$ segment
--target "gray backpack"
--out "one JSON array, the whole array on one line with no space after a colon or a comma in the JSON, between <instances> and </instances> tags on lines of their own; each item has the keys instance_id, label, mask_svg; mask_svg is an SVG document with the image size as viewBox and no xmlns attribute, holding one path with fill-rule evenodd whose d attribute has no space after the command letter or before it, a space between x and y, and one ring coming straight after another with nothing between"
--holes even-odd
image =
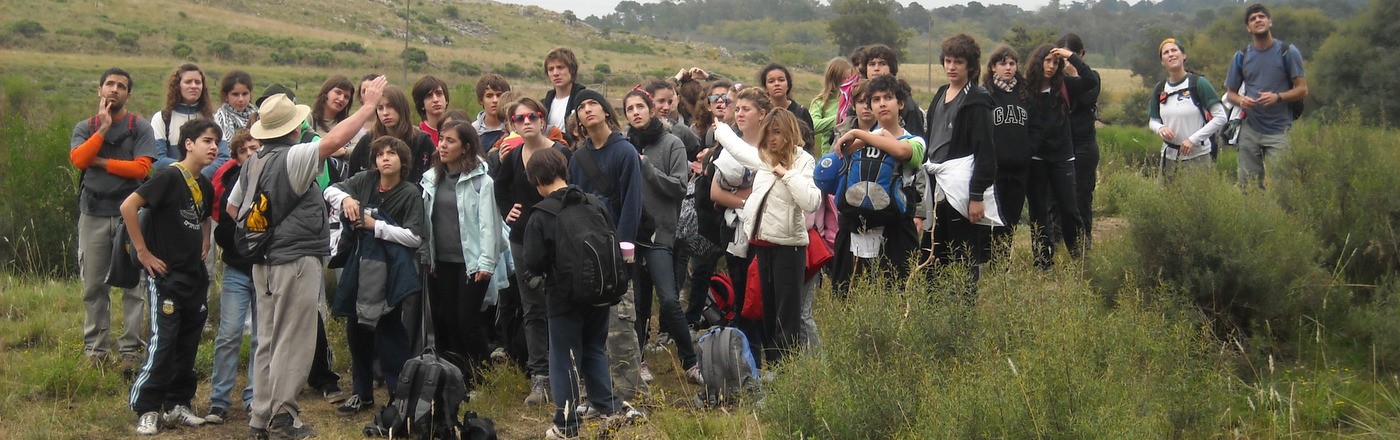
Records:
<instances>
[{"instance_id":1,"label":"gray backpack","mask_svg":"<svg viewBox=\"0 0 1400 440\"><path fill-rule=\"evenodd\" d=\"M749 341L745 334L737 328L728 326L718 326L706 332L698 339L699 363L704 389L700 401L709 406L718 406L736 403L738 396L745 392L756 391L760 388L758 368L749 346Z\"/></svg>"}]
</instances>

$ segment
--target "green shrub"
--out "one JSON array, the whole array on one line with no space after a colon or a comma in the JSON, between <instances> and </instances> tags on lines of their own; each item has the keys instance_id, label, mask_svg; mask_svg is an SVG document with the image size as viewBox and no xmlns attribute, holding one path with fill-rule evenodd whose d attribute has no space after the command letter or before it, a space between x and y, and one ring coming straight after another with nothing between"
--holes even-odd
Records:
<instances>
[{"instance_id":1,"label":"green shrub","mask_svg":"<svg viewBox=\"0 0 1400 440\"><path fill-rule=\"evenodd\" d=\"M1317 317L1328 311L1323 298L1330 281L1319 265L1319 243L1308 228L1291 217L1269 198L1241 193L1234 184L1209 171L1189 171L1162 185L1114 183L1114 187L1129 188L1106 198L1115 197L1129 225L1127 234L1118 239L1126 242L1108 245L1128 247L1090 258L1091 275L1098 287L1133 284L1144 290L1160 284L1187 297L1217 321L1220 337L1238 330L1266 336L1270 329L1282 336L1290 336L1302 317Z\"/></svg>"},{"instance_id":2,"label":"green shrub","mask_svg":"<svg viewBox=\"0 0 1400 440\"><path fill-rule=\"evenodd\" d=\"M481 67L473 63L457 60L452 60L449 64L449 71L461 75L474 77L482 74L482 70Z\"/></svg>"},{"instance_id":3,"label":"green shrub","mask_svg":"<svg viewBox=\"0 0 1400 440\"><path fill-rule=\"evenodd\" d=\"M0 263L6 271L50 276L69 276L77 274L75 254L77 171L67 160L73 121L62 121L27 123L22 112L6 112L0 119L0 144L14 147L0 148L0 186L8 196L0 198L0 241ZM6 93L13 82L7 80Z\"/></svg>"},{"instance_id":4,"label":"green shrub","mask_svg":"<svg viewBox=\"0 0 1400 440\"><path fill-rule=\"evenodd\" d=\"M400 54L400 58L405 61L409 68L416 71L424 65L428 63L428 54L422 49L414 47L406 47Z\"/></svg>"},{"instance_id":5,"label":"green shrub","mask_svg":"<svg viewBox=\"0 0 1400 440\"><path fill-rule=\"evenodd\" d=\"M628 54L655 55L656 51L650 46L643 43L639 43L629 39L628 41L605 41L595 45L596 49L614 52Z\"/></svg>"},{"instance_id":6,"label":"green shrub","mask_svg":"<svg viewBox=\"0 0 1400 440\"><path fill-rule=\"evenodd\" d=\"M1400 183L1400 143L1392 129L1364 127L1355 112L1336 122L1327 124L1305 123L1296 126L1291 135L1291 148L1276 162L1269 164L1269 182L1283 207L1297 216L1323 240L1327 264L1340 268L1350 281L1375 284L1400 272L1400 198L1395 195Z\"/></svg>"},{"instance_id":7,"label":"green shrub","mask_svg":"<svg viewBox=\"0 0 1400 440\"><path fill-rule=\"evenodd\" d=\"M48 31L40 24L36 21L25 19L10 23L7 27L9 33L22 36L26 38L33 38L39 36Z\"/></svg>"},{"instance_id":8,"label":"green shrub","mask_svg":"<svg viewBox=\"0 0 1400 440\"><path fill-rule=\"evenodd\" d=\"M139 44L140 34L133 32L122 32L116 36L116 41L119 47L130 53L136 53L139 49Z\"/></svg>"},{"instance_id":9,"label":"green shrub","mask_svg":"<svg viewBox=\"0 0 1400 440\"><path fill-rule=\"evenodd\" d=\"M1097 138L1100 148L1100 168L1106 170L1123 167L1128 167L1148 173L1155 173L1159 163L1161 147L1161 140L1147 129L1145 124L1137 125L1113 125L1105 126L1097 130Z\"/></svg>"},{"instance_id":10,"label":"green shrub","mask_svg":"<svg viewBox=\"0 0 1400 440\"><path fill-rule=\"evenodd\" d=\"M187 44L183 42L176 42L171 49L171 54L175 57L181 59L188 59L193 53L193 49Z\"/></svg>"},{"instance_id":11,"label":"green shrub","mask_svg":"<svg viewBox=\"0 0 1400 440\"><path fill-rule=\"evenodd\" d=\"M528 73L526 68L512 62L508 62L500 66L495 69L496 72L508 78L526 78L529 73Z\"/></svg>"},{"instance_id":12,"label":"green shrub","mask_svg":"<svg viewBox=\"0 0 1400 440\"><path fill-rule=\"evenodd\" d=\"M817 314L822 320L821 350L793 358L780 368L777 381L770 383L759 414L772 438L1165 438L1198 436L1218 430L1229 403L1218 391L1229 382L1228 373L1195 326L1180 318L1182 306L1171 301L1139 301L1152 295L1137 295L1110 308L1069 270L1045 278L1023 262L1006 272L983 276L975 306L943 293L958 282L959 274L892 290L858 285L843 303L818 294Z\"/></svg>"},{"instance_id":13,"label":"green shrub","mask_svg":"<svg viewBox=\"0 0 1400 440\"><path fill-rule=\"evenodd\" d=\"M233 48L229 42L222 40L214 40L209 43L207 48L209 53L213 56L220 59L230 59L233 55Z\"/></svg>"},{"instance_id":14,"label":"green shrub","mask_svg":"<svg viewBox=\"0 0 1400 440\"><path fill-rule=\"evenodd\" d=\"M348 52L362 54L366 53L366 49L363 44L351 41L343 41L333 44L330 49L333 51Z\"/></svg>"},{"instance_id":15,"label":"green shrub","mask_svg":"<svg viewBox=\"0 0 1400 440\"><path fill-rule=\"evenodd\" d=\"M458 7L455 5L448 5L444 7L444 15L454 20L460 18L460 13Z\"/></svg>"}]
</instances>

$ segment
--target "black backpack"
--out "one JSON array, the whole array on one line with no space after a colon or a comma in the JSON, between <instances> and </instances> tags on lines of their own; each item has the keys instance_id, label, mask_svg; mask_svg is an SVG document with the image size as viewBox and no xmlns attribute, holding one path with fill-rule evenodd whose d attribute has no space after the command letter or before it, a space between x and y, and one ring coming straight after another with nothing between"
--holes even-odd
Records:
<instances>
[{"instance_id":1,"label":"black backpack","mask_svg":"<svg viewBox=\"0 0 1400 440\"><path fill-rule=\"evenodd\" d=\"M548 198L536 204L535 208L554 215L557 241L554 250L554 270L552 274L555 286L573 304L596 306L610 306L619 303L627 290L629 274L621 253L615 227L602 204L593 196L571 186L561 198Z\"/></svg>"},{"instance_id":2,"label":"black backpack","mask_svg":"<svg viewBox=\"0 0 1400 440\"><path fill-rule=\"evenodd\" d=\"M1275 39L1275 45L1278 49L1278 53L1282 59L1291 90L1293 73L1288 60L1288 53L1293 46L1281 40ZM1297 120L1302 116L1305 108L1304 99L1286 103L1292 115L1292 119ZM1240 73L1242 79L1244 74L1243 61L1244 52L1248 51L1250 46L1246 46L1235 54L1234 62L1236 68Z\"/></svg>"},{"instance_id":3,"label":"black backpack","mask_svg":"<svg viewBox=\"0 0 1400 440\"><path fill-rule=\"evenodd\" d=\"M408 360L404 365L391 403L380 411L371 426L366 427L364 434L373 436L406 437L412 435L421 439L457 439L460 425L457 416L461 403L466 399L466 387L461 371L429 347L419 356Z\"/></svg>"}]
</instances>

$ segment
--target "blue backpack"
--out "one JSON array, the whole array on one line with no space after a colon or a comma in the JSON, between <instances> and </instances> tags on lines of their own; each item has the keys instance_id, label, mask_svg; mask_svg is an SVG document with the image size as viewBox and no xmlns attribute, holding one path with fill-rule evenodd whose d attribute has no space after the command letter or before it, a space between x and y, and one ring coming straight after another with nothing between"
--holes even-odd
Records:
<instances>
[{"instance_id":1,"label":"blue backpack","mask_svg":"<svg viewBox=\"0 0 1400 440\"><path fill-rule=\"evenodd\" d=\"M873 146L866 146L846 159L844 172L835 195L836 203L839 212L845 215L858 217L867 226L883 226L905 216L910 212L909 194L906 194L903 182L903 164L900 160ZM906 133L900 140L910 139L915 136Z\"/></svg>"}]
</instances>

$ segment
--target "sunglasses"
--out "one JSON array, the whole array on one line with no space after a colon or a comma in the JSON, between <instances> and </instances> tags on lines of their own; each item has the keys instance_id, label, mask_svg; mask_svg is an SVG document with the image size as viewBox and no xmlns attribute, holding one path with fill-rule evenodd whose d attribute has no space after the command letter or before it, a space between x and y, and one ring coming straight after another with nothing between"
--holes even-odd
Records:
<instances>
[{"instance_id":1,"label":"sunglasses","mask_svg":"<svg viewBox=\"0 0 1400 440\"><path fill-rule=\"evenodd\" d=\"M524 123L527 119L532 122L538 121L542 118L542 114L538 112L522 115L518 114L511 117L512 121L516 123Z\"/></svg>"},{"instance_id":2,"label":"sunglasses","mask_svg":"<svg viewBox=\"0 0 1400 440\"><path fill-rule=\"evenodd\" d=\"M728 98L727 94L712 94L708 96L708 102L711 104L721 101L725 103L729 103L730 99Z\"/></svg>"}]
</instances>

